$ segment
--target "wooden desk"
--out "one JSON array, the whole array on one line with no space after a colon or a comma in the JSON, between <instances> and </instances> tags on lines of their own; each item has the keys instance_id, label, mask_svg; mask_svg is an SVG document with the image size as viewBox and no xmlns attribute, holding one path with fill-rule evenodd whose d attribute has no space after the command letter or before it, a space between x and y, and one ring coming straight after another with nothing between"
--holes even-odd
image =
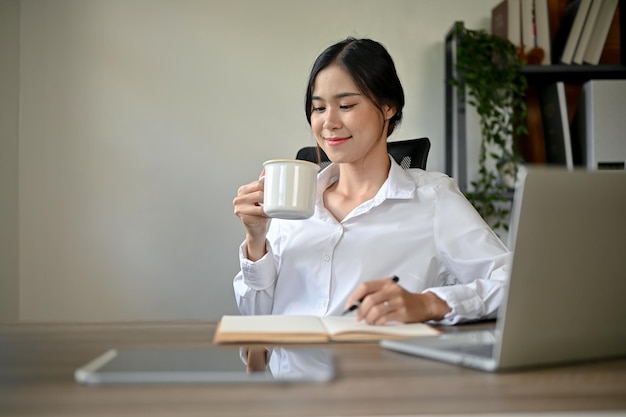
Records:
<instances>
[{"instance_id":1,"label":"wooden desk","mask_svg":"<svg viewBox=\"0 0 626 417\"><path fill-rule=\"evenodd\" d=\"M73 380L73 370L109 348L200 348L210 346L215 322L159 322L151 323L58 324L0 324L0 416L92 416L113 415L158 417L163 416L339 416L441 414L507 412L594 410L626 410L626 359L501 374L492 374L408 356L379 348L378 344L337 344L331 346L337 360L338 378L330 383L312 383L288 385L193 385L85 387ZM475 329L477 325L453 327L447 331Z\"/></svg>"}]
</instances>

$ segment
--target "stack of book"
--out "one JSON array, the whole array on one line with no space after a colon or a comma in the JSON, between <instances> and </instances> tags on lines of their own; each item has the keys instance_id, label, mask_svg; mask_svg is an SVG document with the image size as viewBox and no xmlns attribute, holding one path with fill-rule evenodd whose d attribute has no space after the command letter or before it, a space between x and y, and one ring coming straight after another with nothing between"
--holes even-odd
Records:
<instances>
[{"instance_id":1,"label":"stack of book","mask_svg":"<svg viewBox=\"0 0 626 417\"><path fill-rule=\"evenodd\" d=\"M518 47L521 56L527 59L526 65L561 65L563 71L567 71L564 66L575 65L621 64L620 38L620 0L503 0L492 9L492 33L505 38ZM516 138L517 147L526 163L558 165L570 168L582 166L604 169L608 166L622 166L620 161L608 163L593 161L594 147L589 144L590 132L576 127L582 124L590 127L594 123L588 111L586 116L579 115L585 94L582 85L569 84L559 81L529 84L526 91L527 120L526 125L529 134ZM537 49L543 53L541 61L529 59L537 56ZM626 148L626 142L620 140L615 146L620 149ZM613 89L624 84L607 82ZM620 109L626 104L622 98Z\"/></svg>"},{"instance_id":2,"label":"stack of book","mask_svg":"<svg viewBox=\"0 0 626 417\"><path fill-rule=\"evenodd\" d=\"M618 0L503 0L492 9L492 33L507 39L517 47L528 64L580 64L619 63L619 23ZM608 48L613 49L617 48L617 53L610 53L604 50ZM602 56L605 52L608 58L603 61Z\"/></svg>"},{"instance_id":3,"label":"stack of book","mask_svg":"<svg viewBox=\"0 0 626 417\"><path fill-rule=\"evenodd\" d=\"M568 106L568 102L575 101L568 97L568 86L559 81L538 86L529 87L527 124L529 131L527 136L517 138L517 145L526 163L564 166L571 170L577 167L593 170L626 170L626 142L623 137L626 127L626 119L623 115L623 110L626 106L626 80L591 80L583 84L575 106Z\"/></svg>"},{"instance_id":4,"label":"stack of book","mask_svg":"<svg viewBox=\"0 0 626 417\"><path fill-rule=\"evenodd\" d=\"M507 39L516 46L524 58L529 57L534 54L537 58L531 63L546 65L550 65L551 47L551 41L549 27L548 0L504 0L492 9L492 33ZM535 55L537 51L541 51L539 55Z\"/></svg>"},{"instance_id":5,"label":"stack of book","mask_svg":"<svg viewBox=\"0 0 626 417\"><path fill-rule=\"evenodd\" d=\"M575 0L568 3L569 13L567 19L573 19L558 63L567 64L589 64L596 65L600 63L600 58L612 24L617 25L617 14L618 0ZM561 32L568 32L566 24Z\"/></svg>"}]
</instances>

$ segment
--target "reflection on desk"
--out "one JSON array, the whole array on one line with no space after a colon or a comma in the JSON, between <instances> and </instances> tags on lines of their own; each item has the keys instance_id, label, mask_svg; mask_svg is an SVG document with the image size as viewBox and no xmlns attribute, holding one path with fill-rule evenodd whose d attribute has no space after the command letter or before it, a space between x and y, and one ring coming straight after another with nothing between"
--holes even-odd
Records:
<instances>
[{"instance_id":1,"label":"reflection on desk","mask_svg":"<svg viewBox=\"0 0 626 417\"><path fill-rule=\"evenodd\" d=\"M248 349L224 348L216 347L197 349L110 349L82 366L75 371L76 382L87 385L120 384L148 385L155 384L252 383L326 382L334 377L334 368L332 364L332 355L328 349L321 348L269 349L269 355L275 350L280 351L275 355L282 355L281 366L267 367L263 364L261 369L253 369L247 366L241 354Z\"/></svg>"},{"instance_id":2,"label":"reflection on desk","mask_svg":"<svg viewBox=\"0 0 626 417\"><path fill-rule=\"evenodd\" d=\"M377 343L336 343L328 344L336 365L337 377L328 383L308 383L285 385L267 384L223 384L132 386L114 386L92 389L76 383L73 377L74 370L108 349L202 349L211 347L216 322L171 322L74 324L29 323L0 324L0 416L28 416L65 417L69 416L122 415L130 417L239 416L305 417L316 416L377 416L463 414L561 413L586 412L582 415L603 415L599 411L626 411L626 359L607 360L498 374L492 374L410 356L382 349ZM492 322L440 328L445 332L460 332L494 328Z\"/></svg>"},{"instance_id":3,"label":"reflection on desk","mask_svg":"<svg viewBox=\"0 0 626 417\"><path fill-rule=\"evenodd\" d=\"M276 347L269 350L269 369L272 375L280 379L300 379L302 378L320 381L326 381L332 379L335 374L335 370L333 356L330 349L312 348L292 348Z\"/></svg>"}]
</instances>

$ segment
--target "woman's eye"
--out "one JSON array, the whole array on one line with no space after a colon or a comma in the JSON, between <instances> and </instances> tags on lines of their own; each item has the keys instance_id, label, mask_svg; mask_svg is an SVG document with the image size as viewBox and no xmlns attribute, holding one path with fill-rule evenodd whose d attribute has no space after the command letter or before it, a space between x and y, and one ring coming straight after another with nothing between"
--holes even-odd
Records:
<instances>
[{"instance_id":1,"label":"woman's eye","mask_svg":"<svg viewBox=\"0 0 626 417\"><path fill-rule=\"evenodd\" d=\"M318 112L322 112L326 109L323 107L313 107L312 110L314 112L320 113Z\"/></svg>"},{"instance_id":2,"label":"woman's eye","mask_svg":"<svg viewBox=\"0 0 626 417\"><path fill-rule=\"evenodd\" d=\"M344 105L340 105L340 109L344 110L348 110L355 106L355 104L346 104Z\"/></svg>"}]
</instances>

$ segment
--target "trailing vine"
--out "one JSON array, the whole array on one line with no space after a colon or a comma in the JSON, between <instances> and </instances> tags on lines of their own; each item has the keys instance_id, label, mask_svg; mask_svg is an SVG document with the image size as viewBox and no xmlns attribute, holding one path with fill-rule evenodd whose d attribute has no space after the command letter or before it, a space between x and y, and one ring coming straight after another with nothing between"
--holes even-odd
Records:
<instances>
[{"instance_id":1,"label":"trailing vine","mask_svg":"<svg viewBox=\"0 0 626 417\"><path fill-rule=\"evenodd\" d=\"M526 79L521 73L521 68L524 63L515 46L506 39L490 34L483 30L471 30L460 26L458 34L456 69L460 79L452 80L452 84L467 92L467 102L475 108L480 118L481 138L478 174L477 179L471 182L471 188L465 195L485 220L494 230L501 229L508 230L508 220L510 209L509 189L501 180L503 174L515 179L520 159L513 139L526 133L526 106L525 102L526 86Z\"/></svg>"}]
</instances>

